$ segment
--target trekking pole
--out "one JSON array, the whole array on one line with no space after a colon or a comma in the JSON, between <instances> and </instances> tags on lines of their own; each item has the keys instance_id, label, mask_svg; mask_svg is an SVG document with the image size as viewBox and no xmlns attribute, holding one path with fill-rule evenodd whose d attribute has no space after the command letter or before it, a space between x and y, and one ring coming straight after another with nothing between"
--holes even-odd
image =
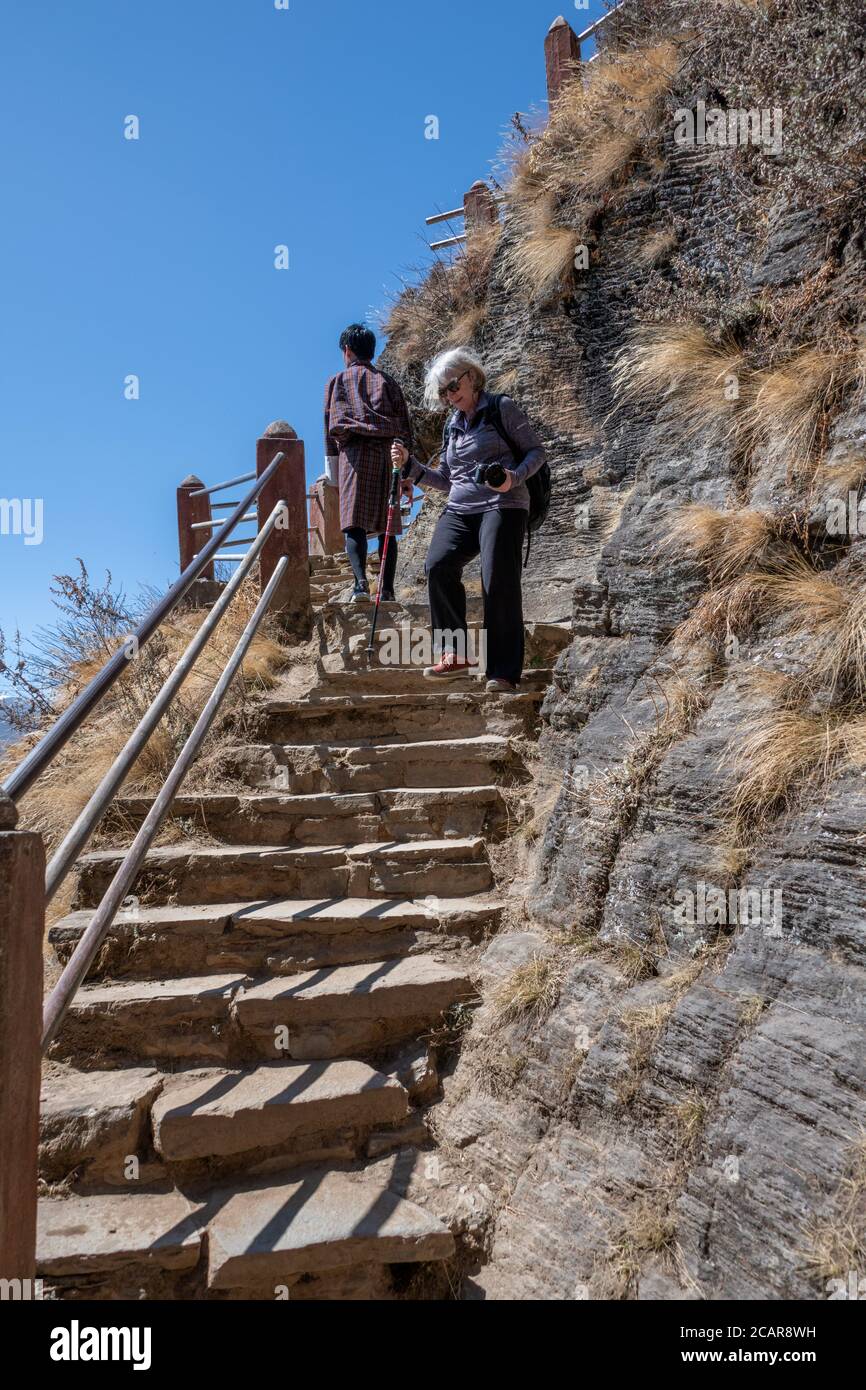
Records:
<instances>
[{"instance_id":1,"label":"trekking pole","mask_svg":"<svg viewBox=\"0 0 866 1390\"><path fill-rule=\"evenodd\" d=\"M402 466L394 463L384 544L380 557L380 565L378 586L369 643L367 649L368 659L374 655L374 641L377 628L390 542L395 539L394 530L399 502Z\"/></svg>"}]
</instances>

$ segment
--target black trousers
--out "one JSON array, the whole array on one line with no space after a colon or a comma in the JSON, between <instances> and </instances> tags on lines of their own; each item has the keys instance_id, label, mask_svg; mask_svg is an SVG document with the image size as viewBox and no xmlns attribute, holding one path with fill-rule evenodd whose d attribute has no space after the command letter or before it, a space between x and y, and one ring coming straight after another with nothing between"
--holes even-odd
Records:
<instances>
[{"instance_id":1,"label":"black trousers","mask_svg":"<svg viewBox=\"0 0 866 1390\"><path fill-rule=\"evenodd\" d=\"M483 512L461 514L446 507L436 526L426 561L432 626L435 634L446 631L466 633L466 595L461 575L465 565L480 554L487 653L487 676L519 683L522 675L524 656L524 630L521 583L522 548L528 513L520 509L492 508Z\"/></svg>"},{"instance_id":2,"label":"black trousers","mask_svg":"<svg viewBox=\"0 0 866 1390\"><path fill-rule=\"evenodd\" d=\"M346 551L356 582L361 583L366 581L366 564L368 549L367 533L361 528L354 527L344 530ZM383 591L393 591L398 555L398 541L393 535L388 543L388 548L384 563ZM379 537L380 555L385 545L385 535Z\"/></svg>"}]
</instances>

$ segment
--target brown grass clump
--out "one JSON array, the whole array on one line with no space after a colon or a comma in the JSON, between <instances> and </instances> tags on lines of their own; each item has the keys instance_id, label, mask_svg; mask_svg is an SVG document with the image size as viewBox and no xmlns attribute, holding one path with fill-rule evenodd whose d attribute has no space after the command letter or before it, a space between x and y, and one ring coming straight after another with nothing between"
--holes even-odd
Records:
<instances>
[{"instance_id":1,"label":"brown grass clump","mask_svg":"<svg viewBox=\"0 0 866 1390\"><path fill-rule=\"evenodd\" d=\"M637 254L638 264L646 268L652 268L657 267L665 263L678 245L678 237L674 231L661 229L650 234L643 242Z\"/></svg>"},{"instance_id":2,"label":"brown grass clump","mask_svg":"<svg viewBox=\"0 0 866 1390\"><path fill-rule=\"evenodd\" d=\"M862 1133L851 1148L846 1173L836 1194L832 1211L814 1223L810 1230L810 1247L804 1256L804 1264L816 1278L827 1280L834 1278L847 1279L852 1272L858 1280L862 1280L866 1261L866 1136Z\"/></svg>"},{"instance_id":3,"label":"brown grass clump","mask_svg":"<svg viewBox=\"0 0 866 1390\"><path fill-rule=\"evenodd\" d=\"M580 242L579 233L573 229L543 224L517 244L518 252L511 259L516 268L516 277L540 303L547 301L562 289L574 268L576 248Z\"/></svg>"},{"instance_id":4,"label":"brown grass clump","mask_svg":"<svg viewBox=\"0 0 866 1390\"><path fill-rule=\"evenodd\" d=\"M549 125L528 152L521 193L534 177L546 188L557 193L575 191L592 196L604 193L623 179L645 144L656 134L662 99L670 89L678 64L677 44L667 42L599 57L590 67L581 69L562 90L551 111Z\"/></svg>"},{"instance_id":5,"label":"brown grass clump","mask_svg":"<svg viewBox=\"0 0 866 1390\"><path fill-rule=\"evenodd\" d=\"M591 67L578 68L553 105L547 125L522 149L513 166L507 195L520 232L509 248L506 272L515 290L528 292L541 303L547 302L568 285L575 266L575 252L584 239L584 230L603 198L623 185L648 142L657 136L662 97L669 89L678 63L676 44L667 43L599 58Z\"/></svg>"},{"instance_id":6,"label":"brown grass clump","mask_svg":"<svg viewBox=\"0 0 866 1390\"><path fill-rule=\"evenodd\" d=\"M834 350L815 346L805 348L787 361L758 375L754 383L754 390L744 410L743 425L752 447L764 447L787 458L789 478L799 478L809 473L826 444L828 426L833 413L849 390L862 378L862 354L859 348L847 345Z\"/></svg>"},{"instance_id":7,"label":"brown grass clump","mask_svg":"<svg viewBox=\"0 0 866 1390\"><path fill-rule=\"evenodd\" d=\"M724 583L749 569L765 564L774 556L785 557L793 553L790 544L783 540L783 528L774 516L749 508L722 510L703 503L693 503L680 508L667 526L660 547L663 551L674 549L688 552L694 560L707 566L714 580Z\"/></svg>"},{"instance_id":8,"label":"brown grass clump","mask_svg":"<svg viewBox=\"0 0 866 1390\"><path fill-rule=\"evenodd\" d=\"M833 464L822 463L817 470L814 481L816 490L826 502L830 497L847 499L849 491L859 492L866 478L866 451L856 448L847 457Z\"/></svg>"},{"instance_id":9,"label":"brown grass clump","mask_svg":"<svg viewBox=\"0 0 866 1390\"><path fill-rule=\"evenodd\" d=\"M489 274L501 231L499 223L471 231L464 247L450 263L439 260L418 284L404 289L389 310L383 325L389 341L389 348L404 366L425 364L440 351L458 341L469 341L484 320Z\"/></svg>"},{"instance_id":10,"label":"brown grass clump","mask_svg":"<svg viewBox=\"0 0 866 1390\"><path fill-rule=\"evenodd\" d=\"M519 967L495 990L492 1001L496 1021L502 1025L529 1018L537 1020L547 1015L556 1004L559 991L559 979L553 960L548 956L536 955Z\"/></svg>"},{"instance_id":11,"label":"brown grass clump","mask_svg":"<svg viewBox=\"0 0 866 1390\"><path fill-rule=\"evenodd\" d=\"M632 1104L638 1093L642 1079L648 1067L652 1052L662 1030L674 1010L676 1000L668 1000L654 1005L635 1007L624 1011L621 1017L621 1023L626 1034L629 1048L628 1069L617 1085L617 1095L620 1103L627 1106Z\"/></svg>"},{"instance_id":12,"label":"brown grass clump","mask_svg":"<svg viewBox=\"0 0 866 1390\"><path fill-rule=\"evenodd\" d=\"M48 849L54 848L87 803L207 614L202 610L180 609L154 634L99 706L21 802L21 824L43 833ZM125 781L122 793L146 795L159 790L222 671L259 598L258 580L251 577L244 585ZM5 777L101 667L118 642L90 628L90 615L84 613L75 639L84 649L91 642L91 652L80 650L69 662L69 679L52 693L52 705L38 730L5 750L0 771ZM281 643L273 620L266 620L249 649L240 678L224 702L221 719L235 718L250 694L274 687L293 653ZM135 624L133 615L120 613L119 632L130 632ZM63 654L57 649L51 659L59 664Z\"/></svg>"},{"instance_id":13,"label":"brown grass clump","mask_svg":"<svg viewBox=\"0 0 866 1390\"><path fill-rule=\"evenodd\" d=\"M694 650L697 644L705 644L716 657L735 638L747 630L756 620L761 610L762 596L762 575L747 573L709 590L703 594L686 620L672 633L670 643L675 652L684 654Z\"/></svg>"},{"instance_id":14,"label":"brown grass clump","mask_svg":"<svg viewBox=\"0 0 866 1390\"><path fill-rule=\"evenodd\" d=\"M685 1098L673 1108L674 1129L673 1134L674 1149L678 1157L682 1157L694 1149L704 1129L709 1108L709 1103L706 1095L697 1090L692 1090Z\"/></svg>"},{"instance_id":15,"label":"brown grass clump","mask_svg":"<svg viewBox=\"0 0 866 1390\"><path fill-rule=\"evenodd\" d=\"M753 716L743 729L739 730L729 752L733 758L732 808L734 824L747 834L770 818L790 808L808 791L825 787L837 776L847 771L860 771L866 764L866 716L836 711L818 714L805 709L784 708L766 708Z\"/></svg>"},{"instance_id":16,"label":"brown grass clump","mask_svg":"<svg viewBox=\"0 0 866 1390\"><path fill-rule=\"evenodd\" d=\"M677 1224L670 1211L668 1195L660 1193L656 1197L644 1196L635 1205L622 1229L611 1243L605 1259L598 1262L593 1274L599 1297L612 1300L624 1300L633 1293L639 1280L644 1259L654 1256L674 1265L678 1263Z\"/></svg>"},{"instance_id":17,"label":"brown grass clump","mask_svg":"<svg viewBox=\"0 0 866 1390\"><path fill-rule=\"evenodd\" d=\"M683 439L693 439L722 426L732 427L737 407L748 390L749 374L742 350L728 339L715 343L703 328L695 324L676 326L646 326L637 331L632 342L620 352L612 375L615 388L621 399L670 404L669 421Z\"/></svg>"}]
</instances>

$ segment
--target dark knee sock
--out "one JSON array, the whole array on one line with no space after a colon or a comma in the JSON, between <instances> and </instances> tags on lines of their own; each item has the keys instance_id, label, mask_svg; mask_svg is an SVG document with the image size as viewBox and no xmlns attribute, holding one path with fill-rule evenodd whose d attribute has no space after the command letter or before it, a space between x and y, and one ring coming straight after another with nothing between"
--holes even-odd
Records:
<instances>
[{"instance_id":1,"label":"dark knee sock","mask_svg":"<svg viewBox=\"0 0 866 1390\"><path fill-rule=\"evenodd\" d=\"M367 536L366 532L360 527L355 527L344 530L346 552L357 584L366 584Z\"/></svg>"},{"instance_id":2,"label":"dark knee sock","mask_svg":"<svg viewBox=\"0 0 866 1390\"><path fill-rule=\"evenodd\" d=\"M392 536L387 546L387 552L384 559L383 591L393 591L398 557L398 541ZM381 536L379 542L380 556L384 550L385 538Z\"/></svg>"}]
</instances>

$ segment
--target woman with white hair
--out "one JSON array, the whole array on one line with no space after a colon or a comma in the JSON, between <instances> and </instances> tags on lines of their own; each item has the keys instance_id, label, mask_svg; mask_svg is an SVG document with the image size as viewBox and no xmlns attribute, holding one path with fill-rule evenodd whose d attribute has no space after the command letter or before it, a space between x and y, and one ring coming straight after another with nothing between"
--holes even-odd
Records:
<instances>
[{"instance_id":1,"label":"woman with white hair","mask_svg":"<svg viewBox=\"0 0 866 1390\"><path fill-rule=\"evenodd\" d=\"M424 673L430 679L448 680L467 676L475 664L469 660L465 589L461 578L465 565L480 555L486 641L488 691L515 693L523 673L524 633L521 584L521 555L531 502L525 480L541 468L546 458L541 440L522 411L509 396L494 396L486 391L486 373L480 358L468 348L457 348L437 355L426 377L425 402L433 412L450 405L454 412L447 427L438 469L425 467L397 440L392 447L392 461L403 466L403 478L448 493L448 501L434 532L426 562L433 635L448 634L456 644L442 650L441 659Z\"/></svg>"}]
</instances>

